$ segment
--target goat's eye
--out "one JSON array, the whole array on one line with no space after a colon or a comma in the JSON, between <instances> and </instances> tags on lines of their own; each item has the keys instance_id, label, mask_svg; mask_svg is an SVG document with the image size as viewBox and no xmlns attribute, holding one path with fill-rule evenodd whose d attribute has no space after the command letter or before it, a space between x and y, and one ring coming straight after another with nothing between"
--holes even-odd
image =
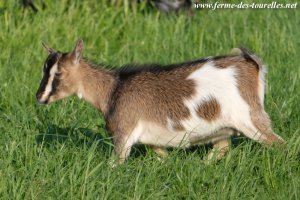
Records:
<instances>
[{"instance_id":1,"label":"goat's eye","mask_svg":"<svg viewBox=\"0 0 300 200\"><path fill-rule=\"evenodd\" d=\"M61 75L61 73L55 73L55 77L59 78Z\"/></svg>"}]
</instances>

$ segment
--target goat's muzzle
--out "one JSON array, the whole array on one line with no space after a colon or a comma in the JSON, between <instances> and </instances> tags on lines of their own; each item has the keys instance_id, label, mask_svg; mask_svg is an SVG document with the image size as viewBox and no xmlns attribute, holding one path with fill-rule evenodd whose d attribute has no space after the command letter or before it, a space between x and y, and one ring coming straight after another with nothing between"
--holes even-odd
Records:
<instances>
[{"instance_id":1,"label":"goat's muzzle","mask_svg":"<svg viewBox=\"0 0 300 200\"><path fill-rule=\"evenodd\" d=\"M43 98L42 100L43 93L37 93L36 96L36 98L39 104L47 104L48 103L48 99L44 100Z\"/></svg>"}]
</instances>

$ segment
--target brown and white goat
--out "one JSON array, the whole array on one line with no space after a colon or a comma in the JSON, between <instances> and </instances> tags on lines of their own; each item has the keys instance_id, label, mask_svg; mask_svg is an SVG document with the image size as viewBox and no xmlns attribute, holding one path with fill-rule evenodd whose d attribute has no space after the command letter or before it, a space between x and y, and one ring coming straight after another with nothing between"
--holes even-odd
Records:
<instances>
[{"instance_id":1,"label":"brown and white goat","mask_svg":"<svg viewBox=\"0 0 300 200\"><path fill-rule=\"evenodd\" d=\"M244 133L247 137L266 145L270 145L275 142L284 143L283 139L272 131L270 119L264 108L265 80L264 82L265 69L259 58L244 49L240 49L240 55L235 55L212 57L179 64L165 66L153 65L145 65L137 67L124 67L118 70L109 70L95 66L82 58L83 46L83 40L78 40L74 50L69 53L62 53L44 45L49 53L44 65L44 75L36 95L38 102L48 104L68 96L76 94L91 104L103 113L108 131L112 135L116 153L121 164L129 154L132 146L136 143L146 144L152 146L155 152L161 155L166 155L166 147L187 147L198 144L211 143L218 153L218 157L223 156L228 149L228 138L237 131Z\"/></svg>"}]
</instances>

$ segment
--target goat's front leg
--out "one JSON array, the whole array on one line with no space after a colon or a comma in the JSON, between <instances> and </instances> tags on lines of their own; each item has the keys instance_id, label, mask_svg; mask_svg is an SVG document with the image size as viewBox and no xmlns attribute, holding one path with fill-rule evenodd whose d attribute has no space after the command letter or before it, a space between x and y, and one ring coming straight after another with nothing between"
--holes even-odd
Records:
<instances>
[{"instance_id":1,"label":"goat's front leg","mask_svg":"<svg viewBox=\"0 0 300 200\"><path fill-rule=\"evenodd\" d=\"M113 138L115 148L114 149L115 155L116 155L118 160L117 161L115 164L123 164L128 156L130 155L130 153L132 146L136 141L134 141L133 137L128 136L126 135L119 134L115 136L114 139Z\"/></svg>"}]
</instances>

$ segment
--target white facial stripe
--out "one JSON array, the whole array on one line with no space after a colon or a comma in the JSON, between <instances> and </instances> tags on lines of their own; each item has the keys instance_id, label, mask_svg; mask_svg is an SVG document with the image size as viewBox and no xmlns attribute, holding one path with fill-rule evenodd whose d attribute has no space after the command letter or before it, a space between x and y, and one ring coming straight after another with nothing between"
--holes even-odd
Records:
<instances>
[{"instance_id":1,"label":"white facial stripe","mask_svg":"<svg viewBox=\"0 0 300 200\"><path fill-rule=\"evenodd\" d=\"M46 86L45 90L41 98L41 101L46 101L49 97L50 92L51 94L52 88L52 83L54 79L55 74L57 71L58 69L57 64L56 62L52 68L51 68L49 76L48 82Z\"/></svg>"}]
</instances>

